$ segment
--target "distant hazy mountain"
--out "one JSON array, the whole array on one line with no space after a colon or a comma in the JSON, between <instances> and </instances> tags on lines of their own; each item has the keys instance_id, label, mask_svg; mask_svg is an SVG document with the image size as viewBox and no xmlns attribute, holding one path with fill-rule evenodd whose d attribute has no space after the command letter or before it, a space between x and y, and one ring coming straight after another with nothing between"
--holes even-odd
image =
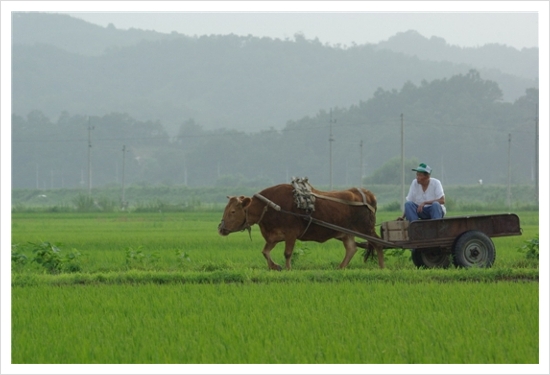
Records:
<instances>
[{"instance_id":1,"label":"distant hazy mountain","mask_svg":"<svg viewBox=\"0 0 550 375\"><path fill-rule=\"evenodd\" d=\"M130 46L145 40L159 40L177 37L182 38L182 34L166 34L136 29L120 30L111 25L105 28L64 14L31 12L32 13L13 13L12 26L13 43L30 45L39 44L46 44L74 53L91 56L103 54L107 48Z\"/></svg>"},{"instance_id":2,"label":"distant hazy mountain","mask_svg":"<svg viewBox=\"0 0 550 375\"><path fill-rule=\"evenodd\" d=\"M479 70L498 70L503 73L533 80L538 80L538 48L525 48L520 51L512 47L496 44L489 44L477 47L461 47L447 44L443 38L433 37L429 39L424 37L414 30L399 33L385 41L381 42L377 45L377 49L387 49L395 52L399 52L425 60L438 61L445 61L468 64L474 66Z\"/></svg>"},{"instance_id":3,"label":"distant hazy mountain","mask_svg":"<svg viewBox=\"0 0 550 375\"><path fill-rule=\"evenodd\" d=\"M476 68L483 78L497 82L503 93L503 100L512 102L524 94L526 89L538 86L538 49L516 50L507 46L490 45L473 48L461 48L449 45L441 38L426 39L413 31L399 34L377 45L359 45L344 49L328 45L296 35L294 41L230 35L190 37L176 33L167 34L133 29L120 31L111 25L105 28L65 15L45 13L18 13L13 16L12 81L12 108L14 113L23 116L36 109L53 119L65 111L74 114L101 116L111 112L126 113L141 121L160 121L170 133L174 134L182 123L190 119L207 129L225 128L251 131L272 128L281 129L288 121L317 113L321 109L350 106L371 98L377 89L392 90L401 89L407 81L415 84L465 73Z\"/></svg>"}]
</instances>

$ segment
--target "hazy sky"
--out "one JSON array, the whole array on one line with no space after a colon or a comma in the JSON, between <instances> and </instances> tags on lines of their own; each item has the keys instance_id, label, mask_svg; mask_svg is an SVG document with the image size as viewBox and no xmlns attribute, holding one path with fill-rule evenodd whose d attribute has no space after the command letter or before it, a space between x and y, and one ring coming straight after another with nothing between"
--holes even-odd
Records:
<instances>
[{"instance_id":1,"label":"hazy sky","mask_svg":"<svg viewBox=\"0 0 550 375\"><path fill-rule=\"evenodd\" d=\"M518 48L538 46L538 15L532 12L500 13L445 12L427 13L349 12L328 13L298 12L229 13L139 12L88 12L84 13L71 13L71 15L105 27L110 23L119 29L138 28L168 33L174 31L188 35L231 34L261 36L276 38L292 38L296 32L303 33L307 39L319 38L322 43L350 45L354 42L358 44L375 43L385 40L399 32L413 29L426 37L436 36L444 38L450 44L462 46L477 46L489 43L501 43Z\"/></svg>"}]
</instances>

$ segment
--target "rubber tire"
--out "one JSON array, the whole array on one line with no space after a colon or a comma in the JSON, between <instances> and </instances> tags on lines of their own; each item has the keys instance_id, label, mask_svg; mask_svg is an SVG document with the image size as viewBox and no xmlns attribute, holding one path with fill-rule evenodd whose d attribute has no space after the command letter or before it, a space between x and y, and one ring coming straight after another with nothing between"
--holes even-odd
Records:
<instances>
[{"instance_id":1,"label":"rubber tire","mask_svg":"<svg viewBox=\"0 0 550 375\"><path fill-rule=\"evenodd\" d=\"M423 250L415 249L411 249L411 257L414 264L417 268L447 268L451 265L451 260L448 252L446 252L442 249L438 248L428 248Z\"/></svg>"},{"instance_id":2,"label":"rubber tire","mask_svg":"<svg viewBox=\"0 0 550 375\"><path fill-rule=\"evenodd\" d=\"M456 240L453 246L453 263L458 267L463 267L467 268L471 267L490 268L493 264L496 257L496 253L494 245L490 237L482 232L473 230L461 234Z\"/></svg>"}]
</instances>

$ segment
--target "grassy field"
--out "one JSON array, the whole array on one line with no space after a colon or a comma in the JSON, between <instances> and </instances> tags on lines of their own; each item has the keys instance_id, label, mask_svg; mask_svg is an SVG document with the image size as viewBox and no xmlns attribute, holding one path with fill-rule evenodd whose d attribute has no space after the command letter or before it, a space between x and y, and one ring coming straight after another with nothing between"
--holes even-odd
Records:
<instances>
[{"instance_id":1,"label":"grassy field","mask_svg":"<svg viewBox=\"0 0 550 375\"><path fill-rule=\"evenodd\" d=\"M494 238L498 254L492 269L419 270L413 266L408 252L386 252L386 269L379 270L376 262L363 263L359 252L346 270L336 270L345 253L341 242L298 243L292 271L274 272L268 270L261 252L263 241L257 228L253 228L251 240L246 232L221 237L215 232L222 213L202 212L166 213L104 213L86 214L64 213L13 213L12 218L12 363L169 363L190 364L213 363L280 363L313 364L317 363L408 364L417 363L458 364L534 364L539 362L539 306L538 263L517 250L538 234L538 212L519 212L523 236ZM283 248L280 244L273 252L274 261L284 263ZM379 213L378 222L395 219L397 212Z\"/></svg>"},{"instance_id":2,"label":"grassy field","mask_svg":"<svg viewBox=\"0 0 550 375\"><path fill-rule=\"evenodd\" d=\"M264 243L258 228L254 225L250 239L246 232L232 234L227 237L218 236L216 229L222 213L200 212L180 213L104 213L86 214L64 213L54 214L50 213L30 214L18 213L12 215L12 251L23 253L30 258L35 244L46 242L58 245L62 254L78 251L81 255L77 260L83 273L110 272L119 272L131 270L186 271L212 271L221 270L266 269L266 264L261 252ZM532 263L525 260L525 255L517 251L527 240L538 236L538 214L534 212L523 212L520 217L523 236L493 238L497 251L495 269L514 268L532 268ZM298 242L292 267L297 270L335 270L343 258L344 248L340 241L330 241L322 244L311 242ZM390 270L414 268L408 252L400 256L389 250L387 254L387 265ZM350 264L349 269L378 269L376 262L365 264L358 253ZM15 274L40 273L44 268L35 263L21 268L14 267ZM272 252L273 260L284 263L283 245L279 244ZM398 217L398 212L378 213L378 223Z\"/></svg>"},{"instance_id":3,"label":"grassy field","mask_svg":"<svg viewBox=\"0 0 550 375\"><path fill-rule=\"evenodd\" d=\"M13 301L13 363L277 363L366 363L538 363L538 287L536 283L433 283L419 284L353 281L334 283L238 284L124 285L97 285L57 287L39 286L14 289Z\"/></svg>"}]
</instances>

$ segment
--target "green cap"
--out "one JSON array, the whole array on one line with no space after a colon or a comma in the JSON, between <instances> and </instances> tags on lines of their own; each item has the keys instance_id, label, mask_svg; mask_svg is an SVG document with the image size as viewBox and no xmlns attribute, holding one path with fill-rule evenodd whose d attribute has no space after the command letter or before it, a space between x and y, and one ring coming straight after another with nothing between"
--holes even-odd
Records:
<instances>
[{"instance_id":1,"label":"green cap","mask_svg":"<svg viewBox=\"0 0 550 375\"><path fill-rule=\"evenodd\" d=\"M426 173L431 174L432 168L425 164L426 163L422 163L416 168L412 169L412 171L422 172Z\"/></svg>"}]
</instances>

